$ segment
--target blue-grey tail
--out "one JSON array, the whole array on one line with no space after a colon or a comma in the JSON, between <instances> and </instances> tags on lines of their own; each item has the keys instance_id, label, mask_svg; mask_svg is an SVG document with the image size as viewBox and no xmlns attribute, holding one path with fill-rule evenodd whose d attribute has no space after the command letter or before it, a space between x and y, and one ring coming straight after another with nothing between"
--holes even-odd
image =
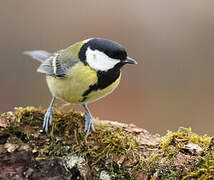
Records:
<instances>
[{"instance_id":1,"label":"blue-grey tail","mask_svg":"<svg viewBox=\"0 0 214 180\"><path fill-rule=\"evenodd\" d=\"M47 52L48 51L38 50L35 50L31 51L24 51L24 54L27 55L28 55L37 60L41 62L44 62L47 58L51 56L51 53Z\"/></svg>"}]
</instances>

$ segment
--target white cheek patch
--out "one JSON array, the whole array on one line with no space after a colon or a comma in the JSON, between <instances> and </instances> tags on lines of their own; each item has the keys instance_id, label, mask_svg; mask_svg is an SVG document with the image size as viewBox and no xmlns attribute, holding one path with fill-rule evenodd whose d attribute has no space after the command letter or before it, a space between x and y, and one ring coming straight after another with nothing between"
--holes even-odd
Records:
<instances>
[{"instance_id":1,"label":"white cheek patch","mask_svg":"<svg viewBox=\"0 0 214 180\"><path fill-rule=\"evenodd\" d=\"M92 50L88 47L87 51L86 52L86 60L90 67L96 70L97 71L107 71L111 69L117 64L121 61L120 60L111 58L109 57L104 53L100 51L96 50Z\"/></svg>"}]
</instances>

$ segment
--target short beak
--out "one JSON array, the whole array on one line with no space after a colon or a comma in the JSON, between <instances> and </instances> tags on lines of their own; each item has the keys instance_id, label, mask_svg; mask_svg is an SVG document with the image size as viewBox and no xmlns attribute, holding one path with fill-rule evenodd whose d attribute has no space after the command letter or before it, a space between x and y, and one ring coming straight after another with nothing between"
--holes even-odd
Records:
<instances>
[{"instance_id":1,"label":"short beak","mask_svg":"<svg viewBox=\"0 0 214 180\"><path fill-rule=\"evenodd\" d=\"M124 62L128 64L137 64L137 62L133 59L129 57L127 57L127 58Z\"/></svg>"}]
</instances>

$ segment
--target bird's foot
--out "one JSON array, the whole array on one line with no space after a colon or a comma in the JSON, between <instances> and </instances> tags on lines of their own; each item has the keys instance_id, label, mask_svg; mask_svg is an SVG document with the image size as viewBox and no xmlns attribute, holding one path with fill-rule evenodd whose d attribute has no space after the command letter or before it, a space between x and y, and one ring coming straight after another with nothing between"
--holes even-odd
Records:
<instances>
[{"instance_id":1,"label":"bird's foot","mask_svg":"<svg viewBox=\"0 0 214 180\"><path fill-rule=\"evenodd\" d=\"M87 135L89 132L91 128L94 133L95 130L93 120L93 119L90 113L86 112L85 113L84 115L85 119L85 126L84 131Z\"/></svg>"},{"instance_id":2,"label":"bird's foot","mask_svg":"<svg viewBox=\"0 0 214 180\"><path fill-rule=\"evenodd\" d=\"M48 132L48 126L50 125L51 126L52 125L53 115L54 108L53 107L49 107L46 113L45 114L43 122L43 128L46 132L47 134Z\"/></svg>"}]
</instances>

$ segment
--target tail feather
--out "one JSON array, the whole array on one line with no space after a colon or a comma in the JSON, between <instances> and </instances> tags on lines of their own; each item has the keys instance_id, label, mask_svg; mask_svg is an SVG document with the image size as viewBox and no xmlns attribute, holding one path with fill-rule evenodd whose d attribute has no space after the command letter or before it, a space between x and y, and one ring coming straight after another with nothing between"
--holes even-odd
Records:
<instances>
[{"instance_id":1,"label":"tail feather","mask_svg":"<svg viewBox=\"0 0 214 180\"><path fill-rule=\"evenodd\" d=\"M47 58L51 56L51 53L47 52L48 51L38 50L34 50L32 51L24 51L24 54L27 55L28 55L35 59L41 61L39 62L44 62Z\"/></svg>"}]
</instances>

